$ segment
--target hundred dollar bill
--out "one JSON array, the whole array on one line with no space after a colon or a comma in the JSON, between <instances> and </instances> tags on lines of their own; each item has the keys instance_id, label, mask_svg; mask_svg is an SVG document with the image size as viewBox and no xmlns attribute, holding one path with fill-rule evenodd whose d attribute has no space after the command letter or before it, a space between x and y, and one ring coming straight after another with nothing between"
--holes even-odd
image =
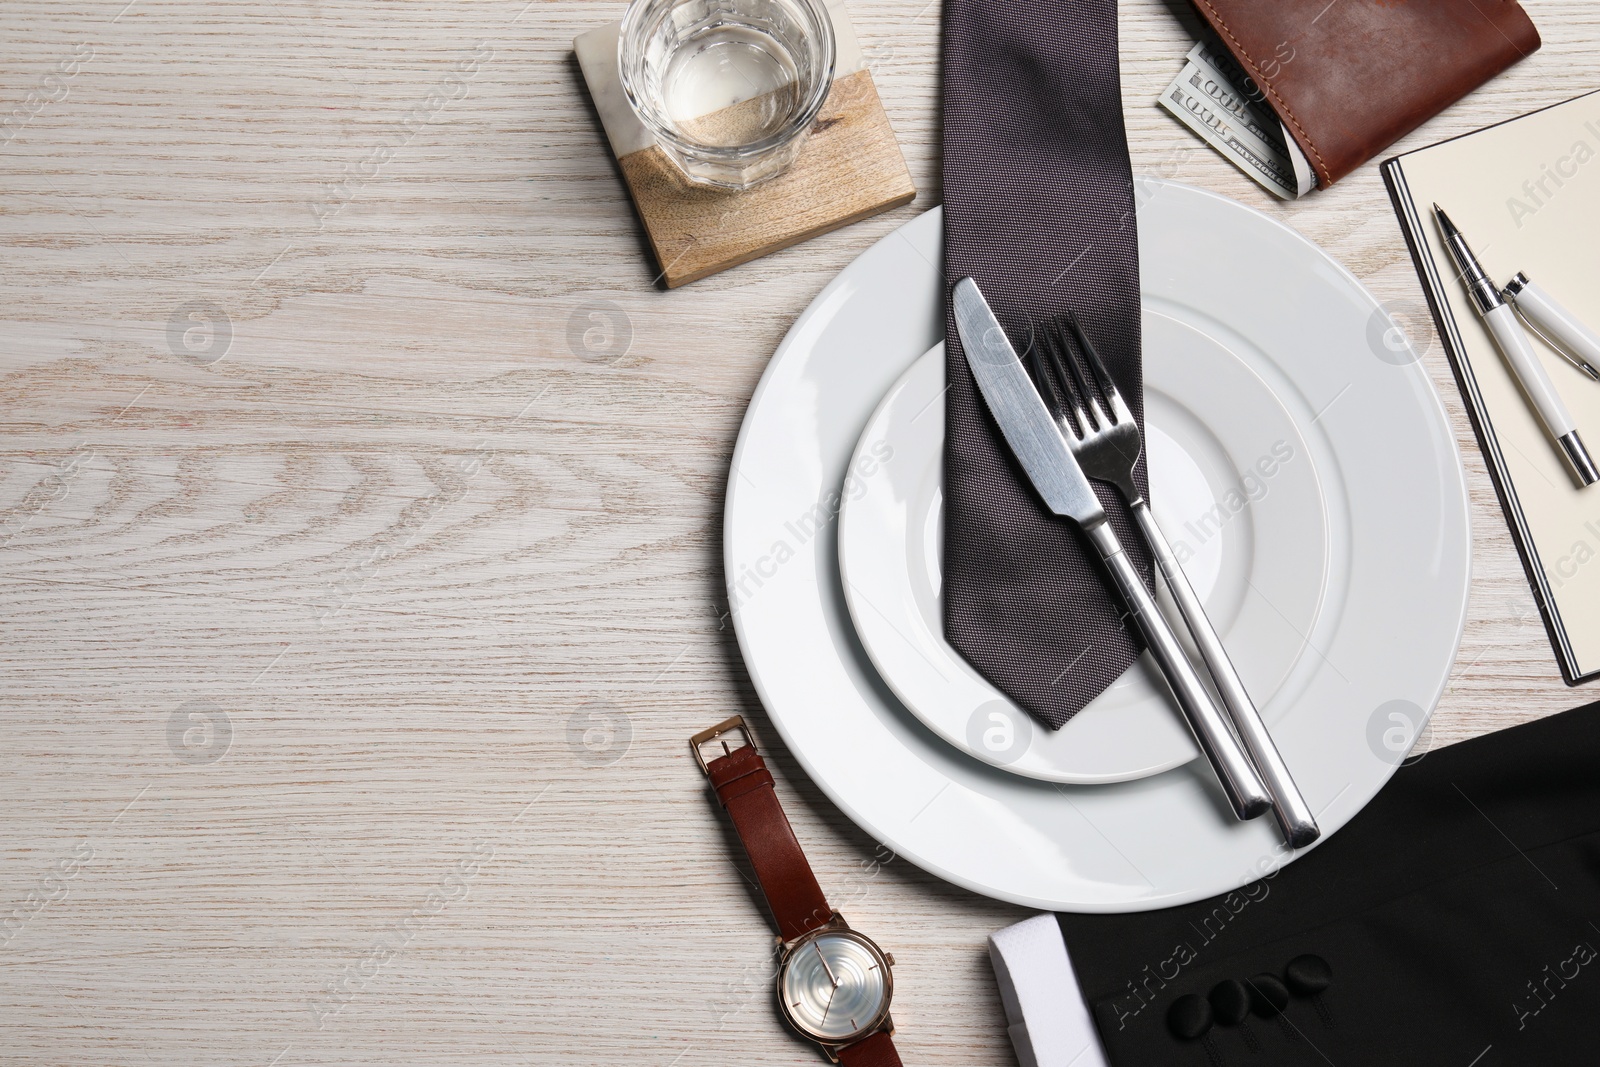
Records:
<instances>
[{"instance_id":1,"label":"hundred dollar bill","mask_svg":"<svg viewBox=\"0 0 1600 1067\"><path fill-rule=\"evenodd\" d=\"M1264 114L1258 106L1241 94L1232 82L1214 69L1189 60L1178 79L1191 90L1230 113L1243 128L1265 143L1278 148L1280 139L1277 119L1268 112Z\"/></svg>"},{"instance_id":2,"label":"hundred dollar bill","mask_svg":"<svg viewBox=\"0 0 1600 1067\"><path fill-rule=\"evenodd\" d=\"M1308 192L1318 184L1315 174L1299 145L1270 106L1262 89L1238 64L1232 55L1223 48L1207 39L1195 44L1186 57L1186 61L1218 76L1248 108L1257 121L1271 131L1266 138L1272 144L1279 147L1288 160L1296 178L1297 197ZM1293 50L1284 55L1274 57L1271 62L1280 64L1293 61Z\"/></svg>"},{"instance_id":3,"label":"hundred dollar bill","mask_svg":"<svg viewBox=\"0 0 1600 1067\"><path fill-rule=\"evenodd\" d=\"M1299 194L1294 170L1285 153L1251 131L1241 116L1193 87L1191 72L1199 69L1191 63L1160 98L1160 104L1180 121L1274 195L1284 199L1295 199Z\"/></svg>"},{"instance_id":4,"label":"hundred dollar bill","mask_svg":"<svg viewBox=\"0 0 1600 1067\"><path fill-rule=\"evenodd\" d=\"M1258 85L1237 63L1231 54L1207 41L1201 41L1195 45L1185 57L1186 61L1210 68L1230 83L1241 96L1273 122L1277 121L1263 92Z\"/></svg>"}]
</instances>

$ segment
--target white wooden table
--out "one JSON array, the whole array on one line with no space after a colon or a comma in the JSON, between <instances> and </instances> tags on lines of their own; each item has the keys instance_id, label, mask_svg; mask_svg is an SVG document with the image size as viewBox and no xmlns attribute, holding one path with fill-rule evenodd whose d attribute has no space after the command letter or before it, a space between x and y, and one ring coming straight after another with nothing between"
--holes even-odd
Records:
<instances>
[{"instance_id":1,"label":"white wooden table","mask_svg":"<svg viewBox=\"0 0 1600 1067\"><path fill-rule=\"evenodd\" d=\"M685 745L687 735L736 711L752 717L775 761L783 799L830 895L897 955L899 1042L908 1064L1010 1064L983 936L1024 915L889 860L801 777L754 698L723 615L719 529L725 473L743 409L766 360L795 316L835 272L873 241L938 201L938 0L853 0L852 11L921 193L915 205L672 293L652 288L653 269L568 50L577 31L620 15L621 4L566 0L364 3L347 0L5 0L0 28L0 247L0 1056L5 1065L583 1064L818 1064L776 1019L766 980L770 935ZM1190 43L1181 0L1124 3L1124 87L1136 166L1223 191L1284 218L1348 265L1384 300L1421 296L1375 168L1292 206L1277 206L1153 105ZM1559 711L1592 696L1563 687L1439 344L1425 358L1455 422L1473 493L1474 593L1460 661L1435 723L1436 744ZM1408 138L1406 148L1498 121L1600 85L1600 19L1586 0L1529 0L1545 50ZM618 332L574 347L568 327L601 306Z\"/></svg>"}]
</instances>

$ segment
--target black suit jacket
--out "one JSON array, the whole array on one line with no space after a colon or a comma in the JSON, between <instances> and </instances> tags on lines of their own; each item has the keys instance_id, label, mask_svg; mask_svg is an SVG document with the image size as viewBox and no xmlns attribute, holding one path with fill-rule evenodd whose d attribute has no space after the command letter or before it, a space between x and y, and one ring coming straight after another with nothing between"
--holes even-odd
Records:
<instances>
[{"instance_id":1,"label":"black suit jacket","mask_svg":"<svg viewBox=\"0 0 1600 1067\"><path fill-rule=\"evenodd\" d=\"M1119 915L1059 915L1063 936L1110 1059L1118 1067L1253 1065L1335 1067L1556 1065L1600 1063L1600 703L1441 749L1400 770L1363 813L1304 857L1272 876L1220 897L1161 911Z\"/></svg>"}]
</instances>

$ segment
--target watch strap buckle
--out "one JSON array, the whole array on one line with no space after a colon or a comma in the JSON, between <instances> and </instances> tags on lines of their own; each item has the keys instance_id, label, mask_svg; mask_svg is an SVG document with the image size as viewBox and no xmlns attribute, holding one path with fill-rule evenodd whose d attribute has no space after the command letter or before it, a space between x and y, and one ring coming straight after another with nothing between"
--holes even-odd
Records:
<instances>
[{"instance_id":1,"label":"watch strap buckle","mask_svg":"<svg viewBox=\"0 0 1600 1067\"><path fill-rule=\"evenodd\" d=\"M755 747L754 735L741 716L735 715L717 725L693 735L690 740L691 749L703 773L710 775L707 761L701 747L730 733L742 734L746 746ZM722 741L723 755L732 754L726 742Z\"/></svg>"}]
</instances>

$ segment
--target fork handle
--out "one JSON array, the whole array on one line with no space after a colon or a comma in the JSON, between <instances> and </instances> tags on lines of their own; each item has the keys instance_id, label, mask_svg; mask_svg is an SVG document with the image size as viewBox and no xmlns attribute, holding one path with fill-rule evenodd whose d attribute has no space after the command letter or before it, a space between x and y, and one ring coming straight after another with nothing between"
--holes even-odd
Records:
<instances>
[{"instance_id":1,"label":"fork handle","mask_svg":"<svg viewBox=\"0 0 1600 1067\"><path fill-rule=\"evenodd\" d=\"M1291 776L1286 765L1170 545L1155 520L1148 503L1140 500L1131 507L1136 522L1152 552L1235 728L1271 796L1273 810L1287 841L1294 848L1303 848L1317 840L1321 832L1310 809Z\"/></svg>"},{"instance_id":2,"label":"fork handle","mask_svg":"<svg viewBox=\"0 0 1600 1067\"><path fill-rule=\"evenodd\" d=\"M1138 572L1129 559L1110 523L1104 521L1083 531L1099 551L1121 595L1197 741L1212 766L1238 819L1251 820L1268 810L1272 802L1249 759L1210 696L1167 621L1157 607Z\"/></svg>"}]
</instances>

